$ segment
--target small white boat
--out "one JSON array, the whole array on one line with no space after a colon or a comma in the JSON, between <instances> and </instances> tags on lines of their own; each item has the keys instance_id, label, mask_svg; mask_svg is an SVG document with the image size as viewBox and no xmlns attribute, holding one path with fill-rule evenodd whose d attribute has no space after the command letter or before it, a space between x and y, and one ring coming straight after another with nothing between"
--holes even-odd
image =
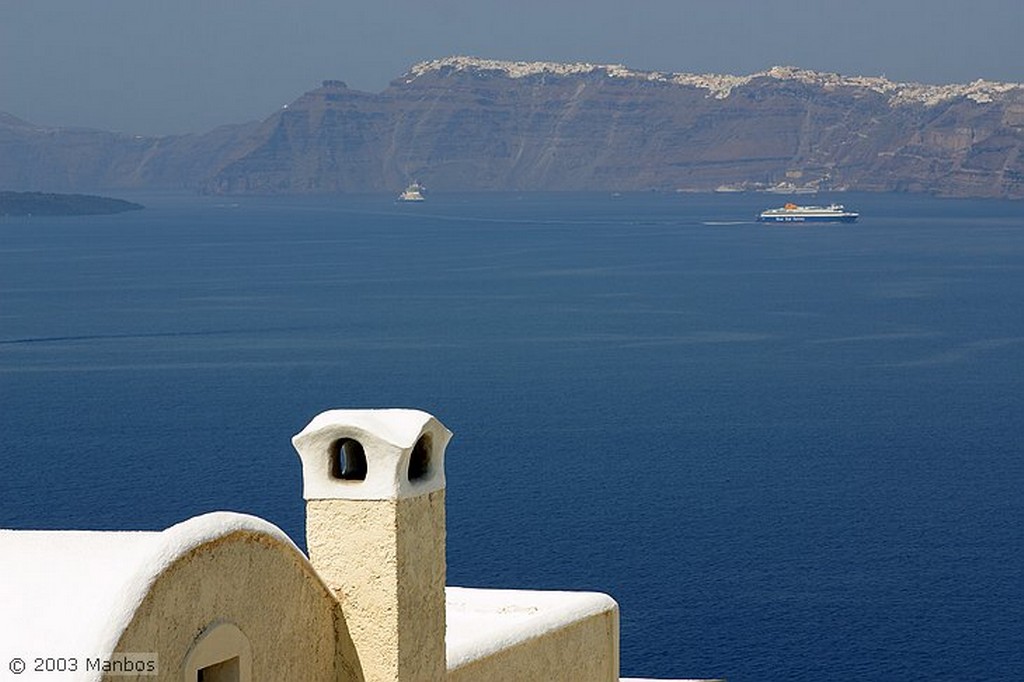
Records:
<instances>
[{"instance_id":1,"label":"small white boat","mask_svg":"<svg viewBox=\"0 0 1024 682\"><path fill-rule=\"evenodd\" d=\"M399 196L397 200L404 202L420 202L425 201L425 196L423 195L424 187L417 182L414 182L407 187Z\"/></svg>"}]
</instances>

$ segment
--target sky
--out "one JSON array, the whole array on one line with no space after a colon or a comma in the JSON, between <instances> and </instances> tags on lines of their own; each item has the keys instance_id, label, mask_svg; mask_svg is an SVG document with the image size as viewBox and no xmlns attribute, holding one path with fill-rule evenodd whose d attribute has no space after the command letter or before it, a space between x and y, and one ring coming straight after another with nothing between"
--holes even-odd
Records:
<instances>
[{"instance_id":1,"label":"sky","mask_svg":"<svg viewBox=\"0 0 1024 682\"><path fill-rule=\"evenodd\" d=\"M884 75L899 82L952 83L979 79L1024 82L1024 0L518 0L13 0L0 0L0 110L39 125L88 127L142 135L203 132L223 124L263 119L326 79L338 79L357 89L378 93L417 62L456 54L510 60L617 63L636 69L678 72L749 74L782 64L852 75Z\"/></svg>"}]
</instances>

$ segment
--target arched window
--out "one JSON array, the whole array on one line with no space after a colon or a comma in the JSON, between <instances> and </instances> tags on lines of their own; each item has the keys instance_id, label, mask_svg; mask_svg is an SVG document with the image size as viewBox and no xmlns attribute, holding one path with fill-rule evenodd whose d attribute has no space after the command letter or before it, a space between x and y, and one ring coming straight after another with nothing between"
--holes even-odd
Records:
<instances>
[{"instance_id":1,"label":"arched window","mask_svg":"<svg viewBox=\"0 0 1024 682\"><path fill-rule=\"evenodd\" d=\"M367 475L367 460L363 446L356 440L349 438L344 438L333 443L331 450L331 476L336 479L345 480L365 480Z\"/></svg>"},{"instance_id":2,"label":"arched window","mask_svg":"<svg viewBox=\"0 0 1024 682\"><path fill-rule=\"evenodd\" d=\"M424 434L416 443L410 455L408 474L408 479L413 482L429 478L431 471L431 439L429 434Z\"/></svg>"},{"instance_id":3,"label":"arched window","mask_svg":"<svg viewBox=\"0 0 1024 682\"><path fill-rule=\"evenodd\" d=\"M210 625L198 636L186 656L184 668L184 682L252 682L252 655L251 646L247 637L237 626L231 623L223 622Z\"/></svg>"}]
</instances>

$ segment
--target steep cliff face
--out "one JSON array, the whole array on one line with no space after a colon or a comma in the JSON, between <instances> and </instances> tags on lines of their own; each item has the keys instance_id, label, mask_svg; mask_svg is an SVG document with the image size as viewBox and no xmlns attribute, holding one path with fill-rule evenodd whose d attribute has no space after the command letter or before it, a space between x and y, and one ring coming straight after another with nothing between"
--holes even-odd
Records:
<instances>
[{"instance_id":1,"label":"steep cliff face","mask_svg":"<svg viewBox=\"0 0 1024 682\"><path fill-rule=\"evenodd\" d=\"M382 160L396 119L389 98L350 90L338 81L326 81L323 87L308 93L266 120L244 141L242 150L212 176L202 189L216 193L324 193L354 191L377 191L397 187L398 183L385 181Z\"/></svg>"},{"instance_id":2,"label":"steep cliff face","mask_svg":"<svg viewBox=\"0 0 1024 682\"><path fill-rule=\"evenodd\" d=\"M29 182L53 177L66 183L47 190L131 186L182 186L215 193L309 193L395 191L417 179L433 190L711 190L721 185L764 187L781 183L873 191L920 191L963 196L1024 197L1024 86L979 81L968 85L932 86L894 83L882 78L850 78L783 67L748 76L673 74L632 71L620 66L503 62L464 58L450 58L418 64L379 95L350 90L338 81L329 81L258 124L214 131L204 136L151 139L126 138L93 131L38 131L26 137L25 127L0 122L0 185L30 189Z\"/></svg>"},{"instance_id":3,"label":"steep cliff face","mask_svg":"<svg viewBox=\"0 0 1024 682\"><path fill-rule=\"evenodd\" d=\"M415 178L436 190L713 189L719 185L766 186L784 182L875 191L930 191L952 195L1023 197L1024 89L1016 85L979 82L961 86L902 85L879 78L849 78L784 68L744 77L634 72L615 66L515 63L452 58L419 64L378 96L355 92L334 81L306 95L264 123L248 152L214 175L206 188L218 192L394 191Z\"/></svg>"},{"instance_id":4,"label":"steep cliff face","mask_svg":"<svg viewBox=\"0 0 1024 682\"><path fill-rule=\"evenodd\" d=\"M244 141L250 138L256 124L226 126L202 135L155 137L133 136L88 129L40 127L5 114L0 114L0 188L11 190L80 191L139 188L156 189L194 189L237 154L245 153Z\"/></svg>"}]
</instances>

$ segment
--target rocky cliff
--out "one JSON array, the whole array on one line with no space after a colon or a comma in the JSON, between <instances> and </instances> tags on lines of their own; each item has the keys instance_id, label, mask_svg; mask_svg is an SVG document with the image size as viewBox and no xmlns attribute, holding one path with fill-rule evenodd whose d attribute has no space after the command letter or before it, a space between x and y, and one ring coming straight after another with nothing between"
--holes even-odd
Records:
<instances>
[{"instance_id":1,"label":"rocky cliff","mask_svg":"<svg viewBox=\"0 0 1024 682\"><path fill-rule=\"evenodd\" d=\"M920 191L959 196L1024 197L1024 86L980 81L966 85L928 86L781 68L747 76L692 75L633 71L620 66L503 62L466 58L450 58L418 64L378 95L351 90L339 81L328 81L262 122L190 138L128 139L95 132L87 145L72 131L53 132L45 140L46 155L23 153L22 177L59 177L70 183L92 181L97 186L188 186L214 193L295 193L396 191L414 179L434 190L711 190L723 185L750 188L786 184L871 191ZM0 187L10 175L9 126L0 119Z\"/></svg>"},{"instance_id":2,"label":"rocky cliff","mask_svg":"<svg viewBox=\"0 0 1024 682\"><path fill-rule=\"evenodd\" d=\"M246 152L245 142L257 127L256 123L223 127L202 135L155 137L134 136L82 128L54 128L37 126L0 112L0 189L56 192L122 189L194 189L238 154Z\"/></svg>"}]
</instances>

